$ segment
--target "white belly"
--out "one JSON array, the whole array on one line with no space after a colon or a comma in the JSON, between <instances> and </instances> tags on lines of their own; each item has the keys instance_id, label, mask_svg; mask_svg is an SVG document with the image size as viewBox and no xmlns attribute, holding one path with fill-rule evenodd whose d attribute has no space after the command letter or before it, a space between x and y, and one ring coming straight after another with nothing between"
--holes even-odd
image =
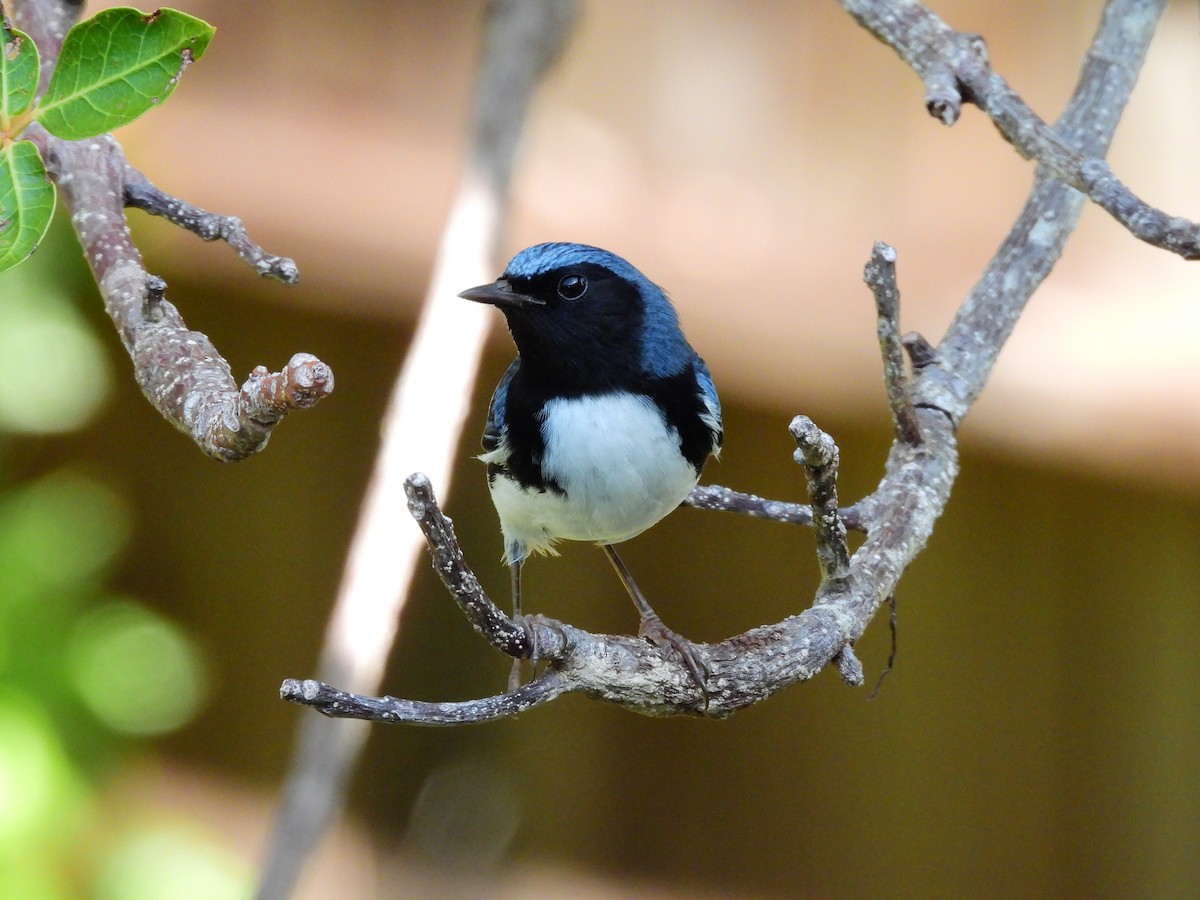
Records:
<instances>
[{"instance_id":1,"label":"white belly","mask_svg":"<svg viewBox=\"0 0 1200 900\"><path fill-rule=\"evenodd\" d=\"M654 404L646 397L625 393L548 402L544 410L542 431L546 445L541 467L545 476L561 485L567 495L526 489L506 477L497 477L492 484L492 498L500 517L508 557L520 552L518 545L523 545L526 553L549 551L553 542L561 539L616 543L641 533L678 507L697 482L697 472L680 453L680 439L675 429L668 427Z\"/></svg>"}]
</instances>

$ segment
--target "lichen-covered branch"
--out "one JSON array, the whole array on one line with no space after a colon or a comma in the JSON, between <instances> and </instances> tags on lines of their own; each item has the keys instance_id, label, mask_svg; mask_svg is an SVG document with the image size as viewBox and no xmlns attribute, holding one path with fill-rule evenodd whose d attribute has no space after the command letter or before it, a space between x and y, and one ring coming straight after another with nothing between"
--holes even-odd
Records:
<instances>
[{"instance_id":1,"label":"lichen-covered branch","mask_svg":"<svg viewBox=\"0 0 1200 900\"><path fill-rule=\"evenodd\" d=\"M849 560L844 577L826 578L811 609L773 625L760 627L717 644L694 644L697 657L709 674L705 697L679 656L634 636L593 634L539 615L512 619L487 597L466 561L427 479L418 473L405 485L410 506L430 548L433 566L474 625L492 645L513 656L535 655L548 664L546 693L578 692L650 715L688 715L721 718L813 676L835 659L844 678L854 684L862 684L861 666L850 649L891 590L907 562L918 552L932 529L930 511L944 506L955 471L955 453L949 449L950 465L928 455L927 447L954 441L947 417L926 411L929 440L918 449L898 442L889 458L887 479L875 496L891 510L914 510L923 526L896 529L883 522ZM493 697L453 705L453 716L445 715L446 706L347 695L319 682L288 680L280 690L285 699L337 716L359 716L378 721L435 725L485 721L514 714L525 707Z\"/></svg>"},{"instance_id":2,"label":"lichen-covered branch","mask_svg":"<svg viewBox=\"0 0 1200 900\"><path fill-rule=\"evenodd\" d=\"M165 298L165 282L148 272L128 229L125 214L126 202L152 207L162 198L176 204L171 220L183 225L192 213L207 215L159 192L127 162L119 143L110 135L74 142L56 138L35 123L21 134L37 144L48 171L57 186L109 314L132 361L135 378L147 398L165 418L190 437L208 455L224 461L240 460L264 447L275 425L291 411L310 407L333 390L335 380L329 367L311 354L297 354L277 373L258 366L239 389L228 364L205 334L188 329L178 309ZM67 30L82 6L63 0L25 0L15 10L17 24L36 41L41 55L43 88ZM293 282L298 274L292 261L269 256L250 242L235 220L224 218L223 237L261 270Z\"/></svg>"},{"instance_id":3,"label":"lichen-covered branch","mask_svg":"<svg viewBox=\"0 0 1200 900\"><path fill-rule=\"evenodd\" d=\"M849 561L844 577L825 579L812 608L777 624L758 628L714 645L695 645L696 655L709 673L707 698L700 692L681 659L638 637L593 634L542 616L510 618L486 596L464 556L425 476L413 475L406 484L409 504L428 543L434 567L474 626L494 646L515 657L534 655L549 663L546 682L533 693L540 702L566 692L578 692L650 715L684 714L720 718L759 701L798 681L810 678L835 659L844 678L854 684L862 684L861 665L849 650L891 590L907 562L919 551L932 528L931 512L944 506L956 470L952 428L943 414L923 410L929 437L919 449L897 442L888 461L888 475L876 496L898 522L902 511L913 511L918 527L896 527L883 520ZM378 721L437 725L485 721L514 714L529 707L515 698L503 703L497 696L450 705L358 697L317 682L290 680L280 689L286 700L313 706L329 715L363 717ZM944 454L931 455L928 448L949 445Z\"/></svg>"},{"instance_id":4,"label":"lichen-covered branch","mask_svg":"<svg viewBox=\"0 0 1200 900\"><path fill-rule=\"evenodd\" d=\"M916 72L926 86L925 102L930 114L949 126L957 120L964 102L971 103L986 113L1003 135L1024 158L1037 160L1059 179L1082 192L1111 215L1140 240L1191 260L1200 259L1200 224L1161 211L1135 195L1111 170L1099 152L1090 150L1037 115L990 65L983 37L955 31L918 0L839 0L842 6L865 28L894 49ZM1162 0L1147 0L1135 5L1121 4L1120 15L1135 42L1139 33L1154 27L1165 4ZM1119 57L1111 62L1124 63Z\"/></svg>"}]
</instances>

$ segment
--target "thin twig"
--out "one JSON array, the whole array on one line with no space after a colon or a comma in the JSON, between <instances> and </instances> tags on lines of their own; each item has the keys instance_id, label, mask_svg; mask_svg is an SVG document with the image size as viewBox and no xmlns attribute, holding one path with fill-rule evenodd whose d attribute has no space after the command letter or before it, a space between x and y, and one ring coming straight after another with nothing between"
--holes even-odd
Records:
<instances>
[{"instance_id":1,"label":"thin twig","mask_svg":"<svg viewBox=\"0 0 1200 900\"><path fill-rule=\"evenodd\" d=\"M915 445L922 441L912 402L907 393L907 374L904 362L899 326L899 293L895 273L896 250L883 242L876 242L869 260L864 269L864 280L873 292L877 314L877 335L883 360L885 386L897 439Z\"/></svg>"},{"instance_id":2,"label":"thin twig","mask_svg":"<svg viewBox=\"0 0 1200 900\"><path fill-rule=\"evenodd\" d=\"M889 617L890 647L889 655L885 666L879 675L867 699L872 700L876 699L884 681L893 669L898 651L897 612L895 592L888 597Z\"/></svg>"},{"instance_id":3,"label":"thin twig","mask_svg":"<svg viewBox=\"0 0 1200 900\"><path fill-rule=\"evenodd\" d=\"M840 451L832 438L816 426L807 416L796 416L789 428L798 445L794 455L797 462L804 466L813 509L818 561L821 566L823 580L844 583L849 575L849 552L846 540L846 528L839 514L836 484Z\"/></svg>"},{"instance_id":4,"label":"thin twig","mask_svg":"<svg viewBox=\"0 0 1200 900\"><path fill-rule=\"evenodd\" d=\"M541 676L511 692L477 700L458 702L429 702L408 700L391 697L371 697L342 691L315 680L298 681L293 679L284 681L280 690L280 698L313 708L330 718L347 718L388 723L404 723L449 726L480 722L517 715L559 697L567 689L564 680L554 669L547 669Z\"/></svg>"},{"instance_id":5,"label":"thin twig","mask_svg":"<svg viewBox=\"0 0 1200 900\"><path fill-rule=\"evenodd\" d=\"M428 478L423 473L416 473L406 480L405 487L410 515L420 524L432 551L441 561L436 569L446 587L454 597L470 623L493 644L496 649L512 657L526 659L533 657L544 659L549 657L541 653L535 654L532 638L519 624L505 615L489 598L472 572L467 568L451 522L441 511Z\"/></svg>"},{"instance_id":6,"label":"thin twig","mask_svg":"<svg viewBox=\"0 0 1200 900\"><path fill-rule=\"evenodd\" d=\"M294 261L289 258L269 254L249 239L241 219L235 216L222 215L206 211L159 189L142 172L127 164L124 174L124 194L126 206L135 207L151 215L161 216L176 225L195 234L205 241L223 240L261 275L289 284L295 284L299 279L299 271Z\"/></svg>"},{"instance_id":7,"label":"thin twig","mask_svg":"<svg viewBox=\"0 0 1200 900\"><path fill-rule=\"evenodd\" d=\"M813 520L811 504L767 499L719 485L704 485L695 487L684 501L684 505L703 510L732 512L786 524L811 525ZM866 505L859 503L839 510L840 514L847 528L858 531L866 531L868 518Z\"/></svg>"}]
</instances>

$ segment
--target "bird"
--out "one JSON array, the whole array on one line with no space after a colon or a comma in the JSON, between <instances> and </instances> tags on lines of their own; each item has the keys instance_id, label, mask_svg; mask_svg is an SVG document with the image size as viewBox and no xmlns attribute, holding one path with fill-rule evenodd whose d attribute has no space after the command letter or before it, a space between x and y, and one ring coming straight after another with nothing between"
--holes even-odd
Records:
<instances>
[{"instance_id":1,"label":"bird","mask_svg":"<svg viewBox=\"0 0 1200 900\"><path fill-rule=\"evenodd\" d=\"M665 626L643 595L614 546L645 532L680 505L696 485L708 457L718 457L723 441L721 406L709 369L684 336L676 312L665 292L626 260L606 250L584 244L556 242L533 245L514 255L498 280L462 291L459 297L499 308L518 352L492 395L482 441L490 495L498 514L510 576L514 615L521 616L521 569L533 554L557 555L555 545L562 540L592 542L602 547L640 614L638 635L679 653L702 693L706 674L691 643ZM520 683L519 660L510 677L510 691Z\"/></svg>"}]
</instances>

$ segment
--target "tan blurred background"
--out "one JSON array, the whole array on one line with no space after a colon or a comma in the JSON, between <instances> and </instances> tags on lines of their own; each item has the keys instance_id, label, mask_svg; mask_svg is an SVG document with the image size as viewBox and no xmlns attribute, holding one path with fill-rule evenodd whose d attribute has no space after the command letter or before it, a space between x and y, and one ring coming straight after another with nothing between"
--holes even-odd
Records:
<instances>
[{"instance_id":1,"label":"tan blurred background","mask_svg":"<svg viewBox=\"0 0 1200 900\"><path fill-rule=\"evenodd\" d=\"M1181 897L1200 893L1200 415L1200 269L1135 241L1103 213L1089 207L1060 264L1033 302L963 430L963 474L929 548L900 584L898 665L873 703L828 672L726 722L655 721L572 697L512 722L454 730L375 728L342 827L305 882L303 897L428 895L862 897L998 896ZM138 243L192 327L209 333L240 375L305 349L333 365L338 390L316 410L284 423L263 455L230 467L209 462L144 403L76 253L61 230L27 268L0 278L0 302L15 304L11 283L57 296L92 365L59 380L104 396L62 424L9 424L3 452L13 497L67 473L104 495L97 534L130 533L91 570L102 587L173 623L188 650L194 704L151 739L126 730L97 760L80 748L92 725L52 703L28 721L56 721L78 782L71 828L31 839L49 861L67 858L57 841L69 833L78 856L36 896L173 897L180 871L203 872L210 897L241 896L251 881L300 717L315 714L278 701L279 681L311 674L378 436L379 417L414 323L461 158L481 3L188 1L179 6L218 25L217 37L169 103L119 133L131 159L164 189L245 220L256 240L298 261L304 278L295 289L261 282L228 251L132 213ZM672 293L693 343L709 361L726 407L726 450L704 479L774 497L803 496L785 425L797 411L810 415L842 445L844 498L865 494L878 479L890 432L862 263L876 238L897 246L905 326L936 340L1018 211L1034 174L974 109L948 130L924 114L917 77L831 2L592 2L536 105L517 170L508 253L544 239L593 242L626 256ZM628 562L670 626L697 640L717 640L806 607L817 579L808 532L685 509L629 545ZM1139 194L1172 213L1200 218L1200 36L1194 3L1172 3L1110 157L1115 170ZM944 2L933 5L953 26L986 35L994 66L1048 119L1062 108L1098 19L1101 2ZM508 666L485 647L424 571L384 682L389 694L457 700L497 692ZM528 606L593 630L630 631L635 618L601 553L576 546L529 567ZM491 387L513 354L498 319L448 507L486 588L507 596L497 525L474 454ZM888 657L887 624L880 617L859 646L870 680ZM45 358L8 370L16 395L45 378Z\"/></svg>"}]
</instances>

